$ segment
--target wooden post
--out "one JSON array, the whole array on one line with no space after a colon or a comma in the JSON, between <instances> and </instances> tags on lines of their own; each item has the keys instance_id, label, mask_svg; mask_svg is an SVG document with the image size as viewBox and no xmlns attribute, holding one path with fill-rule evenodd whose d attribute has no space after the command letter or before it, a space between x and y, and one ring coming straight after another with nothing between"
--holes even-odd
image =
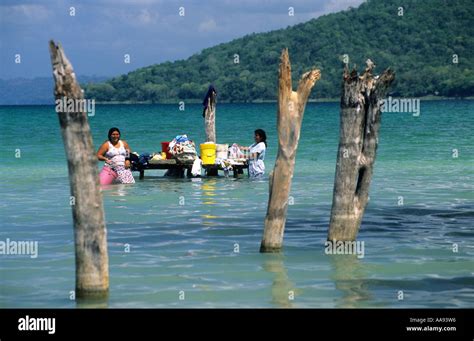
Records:
<instances>
[{"instance_id":1,"label":"wooden post","mask_svg":"<svg viewBox=\"0 0 474 341\"><path fill-rule=\"evenodd\" d=\"M304 74L299 82L297 91L292 91L291 68L289 57L287 49L283 49L281 56L281 60L279 72L279 92L277 126L279 141L279 145L277 157L274 169L270 176L270 181L269 200L265 222L265 227L260 249L260 252L276 252L281 249L288 205L288 200L291 187L291 180L293 175L296 155L305 106L312 88L317 80L320 78L320 71L315 69Z\"/></svg>"},{"instance_id":2,"label":"wooden post","mask_svg":"<svg viewBox=\"0 0 474 341\"><path fill-rule=\"evenodd\" d=\"M212 91L211 95L208 98L207 108L205 110L205 126L206 138L206 142L212 142L216 143L216 131L215 126L216 104L216 99L217 95L215 91Z\"/></svg>"},{"instance_id":3,"label":"wooden post","mask_svg":"<svg viewBox=\"0 0 474 341\"><path fill-rule=\"evenodd\" d=\"M214 90L214 87L211 85L206 95L205 104L207 99L207 104L204 112L205 124L206 142L210 142L217 143L216 136L215 122L216 106L216 102L217 94ZM218 176L218 168L211 167L206 170L206 176Z\"/></svg>"},{"instance_id":4,"label":"wooden post","mask_svg":"<svg viewBox=\"0 0 474 341\"><path fill-rule=\"evenodd\" d=\"M343 85L341 99L340 136L337 159L333 199L328 236L328 240L335 241L355 241L364 212L368 201L369 187L372 175L378 141L378 133L381 120L381 105L395 76L394 72L388 69L379 76L373 76L372 71L375 65L369 59L364 73L360 77L355 69L350 72L346 63L343 76Z\"/></svg>"},{"instance_id":5,"label":"wooden post","mask_svg":"<svg viewBox=\"0 0 474 341\"><path fill-rule=\"evenodd\" d=\"M61 110L57 110L68 164L71 193L71 202L73 214L75 245L76 275L76 298L99 298L108 296L109 281L107 243L102 196L100 192L97 164L86 112L82 111L73 112L66 107ZM50 50L55 86L54 93L56 102L68 100L67 104L83 100L83 93L77 81L71 64L64 53L62 46L50 41Z\"/></svg>"}]
</instances>

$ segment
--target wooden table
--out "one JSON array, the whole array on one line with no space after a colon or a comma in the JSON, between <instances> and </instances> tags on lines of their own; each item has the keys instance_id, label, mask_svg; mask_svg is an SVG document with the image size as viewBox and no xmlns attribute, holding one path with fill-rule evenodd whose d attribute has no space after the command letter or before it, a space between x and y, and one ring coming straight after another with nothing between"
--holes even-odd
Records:
<instances>
[{"instance_id":1,"label":"wooden table","mask_svg":"<svg viewBox=\"0 0 474 341\"><path fill-rule=\"evenodd\" d=\"M193 164L194 160L184 161L179 161L175 159L167 159L165 160L161 160L149 162L146 166L144 166L138 163L133 163L131 170L134 171L140 172L139 179L143 179L144 177L145 170L162 169L170 170L171 169L176 170L176 175L179 176L184 177L184 172L187 171L187 176L192 178L191 171ZM239 163L232 166L233 168L233 175L235 179L240 175L244 173L243 170L248 167L248 163ZM223 170L220 165L214 164L216 165L201 165L207 172L210 170Z\"/></svg>"}]
</instances>

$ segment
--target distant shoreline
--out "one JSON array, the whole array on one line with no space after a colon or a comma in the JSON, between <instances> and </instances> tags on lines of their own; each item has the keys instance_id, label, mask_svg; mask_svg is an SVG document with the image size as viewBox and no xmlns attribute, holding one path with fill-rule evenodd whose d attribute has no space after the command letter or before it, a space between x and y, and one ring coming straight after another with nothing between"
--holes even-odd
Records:
<instances>
[{"instance_id":1,"label":"distant shoreline","mask_svg":"<svg viewBox=\"0 0 474 341\"><path fill-rule=\"evenodd\" d=\"M109 104L113 105L130 104L134 105L135 104L159 104L178 104L182 101L186 104L199 104L203 101L195 99L190 100L186 100L168 101L156 103L149 101L134 102L130 101L110 101L104 102L96 101L96 104ZM455 97L429 96L424 96L422 97L412 97L414 98L418 98L422 101L430 101L453 100L474 100L474 96L464 97L465 98ZM217 104L258 104L277 103L277 100L260 100L245 102L221 101L218 100ZM313 103L338 103L340 100L340 98L320 98L318 99L309 99L308 102ZM399 97L402 98L409 98L407 97Z\"/></svg>"},{"instance_id":2,"label":"distant shoreline","mask_svg":"<svg viewBox=\"0 0 474 341\"><path fill-rule=\"evenodd\" d=\"M107 102L95 101L96 105L179 105L180 101L184 100L177 100L179 101L174 101L154 103L150 101L135 102L129 101L113 101ZM418 98L422 101L445 101L470 100L474 100L474 96L462 97L464 98L456 97L428 96L422 97L412 97L414 98ZM272 104L277 103L277 100L259 100L261 101L242 102L218 101L218 105L221 104ZM337 103L341 100L338 98L323 98L321 99L311 99L307 102L312 103ZM0 107L15 106L53 106L56 104L53 103L49 104L0 104ZM200 104L203 102L199 100L189 100L183 102L186 104ZM393 97L396 98L409 98L407 97Z\"/></svg>"}]
</instances>

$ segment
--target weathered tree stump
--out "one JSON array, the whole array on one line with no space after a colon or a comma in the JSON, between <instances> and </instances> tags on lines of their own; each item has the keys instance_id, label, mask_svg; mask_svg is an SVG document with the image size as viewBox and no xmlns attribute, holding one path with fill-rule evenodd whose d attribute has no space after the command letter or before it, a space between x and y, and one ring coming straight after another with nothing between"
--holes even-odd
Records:
<instances>
[{"instance_id":1,"label":"weathered tree stump","mask_svg":"<svg viewBox=\"0 0 474 341\"><path fill-rule=\"evenodd\" d=\"M333 199L328 236L329 241L352 241L356 239L363 215L368 201L370 185L378 142L378 135L381 119L381 105L395 76L394 72L388 69L379 76L373 76L372 71L375 65L369 59L364 73L360 77L355 69L350 72L346 63L344 71L341 104L340 129L340 138L338 150Z\"/></svg>"},{"instance_id":2,"label":"weathered tree stump","mask_svg":"<svg viewBox=\"0 0 474 341\"><path fill-rule=\"evenodd\" d=\"M205 111L205 124L206 142L211 142L216 143L216 132L215 125L216 105L216 101L217 95L213 88L209 90L211 92L206 96L207 104Z\"/></svg>"},{"instance_id":3,"label":"weathered tree stump","mask_svg":"<svg viewBox=\"0 0 474 341\"><path fill-rule=\"evenodd\" d=\"M102 198L100 191L97 163L93 146L91 134L86 112L70 112L66 109L58 114L68 165L71 193L71 201L73 216L75 244L76 276L76 297L81 298L97 297L97 298L108 296L109 284L108 259L106 231ZM83 93L76 79L75 73L60 44L56 45L53 41L50 41L50 51L55 87L54 93L56 100L83 100Z\"/></svg>"},{"instance_id":4,"label":"weathered tree stump","mask_svg":"<svg viewBox=\"0 0 474 341\"><path fill-rule=\"evenodd\" d=\"M212 83L209 88L203 103L204 107L204 114L203 112L205 124L206 142L210 142L217 143L216 136L215 120L216 110L216 104L217 94L215 89ZM208 168L206 171L207 176L218 176L218 168Z\"/></svg>"},{"instance_id":5,"label":"weathered tree stump","mask_svg":"<svg viewBox=\"0 0 474 341\"><path fill-rule=\"evenodd\" d=\"M274 169L270 176L270 181L269 200L265 222L265 227L261 244L260 252L277 252L281 249L282 244L292 178L294 170L295 160L305 106L313 86L320 77L320 71L315 69L304 74L299 82L297 91L292 91L291 68L289 57L287 49L283 49L281 56L279 72L279 91L277 125L279 145L277 157Z\"/></svg>"}]
</instances>

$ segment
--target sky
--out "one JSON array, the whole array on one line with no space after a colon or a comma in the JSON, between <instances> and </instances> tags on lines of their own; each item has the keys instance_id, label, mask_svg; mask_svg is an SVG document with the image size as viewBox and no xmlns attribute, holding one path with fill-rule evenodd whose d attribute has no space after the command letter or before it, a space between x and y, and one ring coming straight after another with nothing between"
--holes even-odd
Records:
<instances>
[{"instance_id":1,"label":"sky","mask_svg":"<svg viewBox=\"0 0 474 341\"><path fill-rule=\"evenodd\" d=\"M358 6L364 0L210 0L204 1L174 0L0 0L0 78L5 79L20 77L27 78L51 76L51 68L48 45L50 39L61 42L68 57L78 75L99 76L115 76L146 66L167 61L185 59L201 50L254 32L259 33L294 25L327 14ZM293 8L293 16L289 15L289 7Z\"/></svg>"}]
</instances>

